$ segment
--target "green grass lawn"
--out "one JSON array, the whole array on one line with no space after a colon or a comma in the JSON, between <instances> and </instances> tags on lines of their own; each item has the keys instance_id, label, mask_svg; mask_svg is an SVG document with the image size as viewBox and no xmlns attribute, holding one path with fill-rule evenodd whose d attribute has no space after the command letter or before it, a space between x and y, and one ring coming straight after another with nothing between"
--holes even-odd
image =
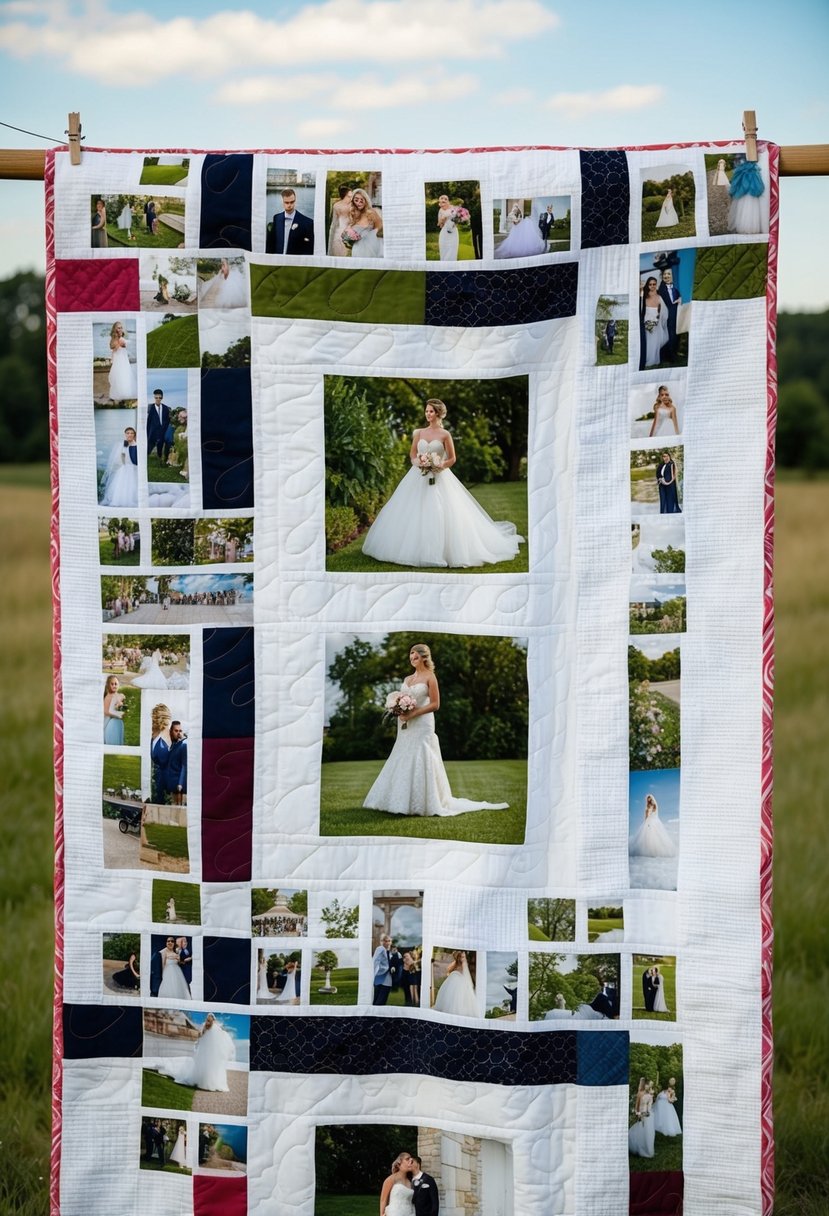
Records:
<instances>
[{"instance_id":1,"label":"green grass lawn","mask_svg":"<svg viewBox=\"0 0 829 1216\"><path fill-rule=\"evenodd\" d=\"M507 520L515 524L519 534L525 538L525 543L520 546L518 554L512 560L474 568L464 568L464 573L523 573L529 571L528 520L527 482L491 483L466 487L494 521ZM384 571L398 572L420 568L379 561L362 554L363 535L325 559L328 571L362 572L375 573ZM422 567L425 573L440 573L438 568Z\"/></svg>"},{"instance_id":2,"label":"green grass lawn","mask_svg":"<svg viewBox=\"0 0 829 1216\"><path fill-rule=\"evenodd\" d=\"M379 1190L377 1195L361 1195L316 1194L314 1216L377 1216L377 1208L379 1196Z\"/></svg>"},{"instance_id":3,"label":"green grass lawn","mask_svg":"<svg viewBox=\"0 0 829 1216\"><path fill-rule=\"evenodd\" d=\"M597 919L589 918L587 923L588 929L588 940L593 943L601 934L615 930L623 930L623 918L613 918Z\"/></svg>"},{"instance_id":4,"label":"green grass lawn","mask_svg":"<svg viewBox=\"0 0 829 1216\"><path fill-rule=\"evenodd\" d=\"M99 537L99 558L102 565L114 565L119 567L139 565L141 560L140 547L138 543L132 551L122 553L120 557L116 559L114 553L114 542L108 534L104 537Z\"/></svg>"},{"instance_id":5,"label":"green grass lawn","mask_svg":"<svg viewBox=\"0 0 829 1216\"><path fill-rule=\"evenodd\" d=\"M358 967L344 968L335 968L331 973L331 986L337 988L337 993L322 993L317 990L324 985L325 978L323 973L315 967L312 971L310 985L310 1005L356 1005L358 1001L358 981L359 971Z\"/></svg>"},{"instance_id":6,"label":"green grass lawn","mask_svg":"<svg viewBox=\"0 0 829 1216\"><path fill-rule=\"evenodd\" d=\"M829 817L822 813L820 794L829 781L829 759L824 736L829 713L829 687L825 678L827 632L829 628L829 530L815 524L829 517L829 480L803 481L791 474L779 479L776 545L777 639L775 826L775 1097L777 1192L774 1216L825 1216L829 1179L829 1019L823 1017L829 984L825 929L829 916L825 870L829 846ZM0 1024L0 1054L5 1062L0 1083L0 1124L3 1128L3 1169L0 1173L0 1211L20 1216L47 1216L48 1200L53 953L52 859L53 843L52 682L48 469L33 465L0 467L0 509L8 572L0 605L3 687L25 689L26 696L0 698L0 741L4 779L0 795L0 851L3 885L0 932L27 959L26 966L6 968ZM347 1207L364 1201L361 1197L318 1196L316 1216L376 1216L377 1196L371 1194L369 1207ZM660 1151L653 1168L670 1168L657 1137ZM25 831L20 830L21 805L25 803ZM650 1164L636 1158L636 1169Z\"/></svg>"},{"instance_id":7,"label":"green grass lawn","mask_svg":"<svg viewBox=\"0 0 829 1216\"><path fill-rule=\"evenodd\" d=\"M661 210L661 204L659 209L643 211L642 218L642 241L673 241L677 239L696 235L695 226L695 216L693 204L686 204L684 212L676 225L666 228L656 228Z\"/></svg>"},{"instance_id":8,"label":"green grass lawn","mask_svg":"<svg viewBox=\"0 0 829 1216\"><path fill-rule=\"evenodd\" d=\"M175 924L189 924L196 925L201 924L200 885L196 883L185 883L162 879L154 879L152 889L152 919L156 922L166 922L166 907L168 899L173 897L175 905Z\"/></svg>"},{"instance_id":9,"label":"green grass lawn","mask_svg":"<svg viewBox=\"0 0 829 1216\"><path fill-rule=\"evenodd\" d=\"M665 998L669 1012L653 1013L645 1011L644 998L641 978L643 970L648 966L653 965L649 957L633 956L632 1016L634 1020L645 1019L672 1022L677 1021L676 990L676 972L677 966L675 961L660 960L658 964L664 983Z\"/></svg>"},{"instance_id":10,"label":"green grass lawn","mask_svg":"<svg viewBox=\"0 0 829 1216\"><path fill-rule=\"evenodd\" d=\"M147 358L148 369L200 367L200 359L198 325L198 317L194 315L176 318L149 331L146 338Z\"/></svg>"},{"instance_id":11,"label":"green grass lawn","mask_svg":"<svg viewBox=\"0 0 829 1216\"><path fill-rule=\"evenodd\" d=\"M104 756L103 771L103 789L115 788L117 791L122 785L136 791L141 788L141 762L140 757L108 754Z\"/></svg>"},{"instance_id":12,"label":"green grass lawn","mask_svg":"<svg viewBox=\"0 0 829 1216\"><path fill-rule=\"evenodd\" d=\"M195 1086L180 1085L167 1076L163 1076L152 1070L144 1068L142 1072L142 1085L141 1102L144 1107L190 1111L197 1090Z\"/></svg>"},{"instance_id":13,"label":"green grass lawn","mask_svg":"<svg viewBox=\"0 0 829 1216\"><path fill-rule=\"evenodd\" d=\"M459 229L458 261L467 260L475 260L471 229ZM434 231L428 231L426 235L426 259L440 261L439 246L439 230L435 229Z\"/></svg>"},{"instance_id":14,"label":"green grass lawn","mask_svg":"<svg viewBox=\"0 0 829 1216\"><path fill-rule=\"evenodd\" d=\"M521 760L446 762L446 768L453 796L482 801L508 801L509 809L475 811L447 817L425 817L397 815L363 808L362 803L382 766L382 761L358 761L323 764L321 788L321 835L381 835L516 844L524 840L527 791L527 763Z\"/></svg>"},{"instance_id":15,"label":"green grass lawn","mask_svg":"<svg viewBox=\"0 0 829 1216\"><path fill-rule=\"evenodd\" d=\"M163 1171L169 1174L174 1174L191 1175L192 1171L188 1168L179 1166L172 1162L168 1161L163 1167L157 1159L148 1160L141 1154L140 1161L140 1168L146 1170Z\"/></svg>"},{"instance_id":16,"label":"green grass lawn","mask_svg":"<svg viewBox=\"0 0 829 1216\"><path fill-rule=\"evenodd\" d=\"M617 324L617 330L614 341L614 348L612 354L604 348L601 341L606 327L606 322L597 321L595 325L595 333L597 353L596 366L613 366L628 363L629 325L628 320L619 320Z\"/></svg>"},{"instance_id":17,"label":"green grass lawn","mask_svg":"<svg viewBox=\"0 0 829 1216\"><path fill-rule=\"evenodd\" d=\"M143 831L149 847L172 858L188 858L187 828L174 825L150 823L144 825Z\"/></svg>"},{"instance_id":18,"label":"green grass lawn","mask_svg":"<svg viewBox=\"0 0 829 1216\"><path fill-rule=\"evenodd\" d=\"M181 466L172 466L167 464L158 457L157 453L153 451L147 457L147 481L151 483L166 482L187 483L187 478L181 476Z\"/></svg>"},{"instance_id":19,"label":"green grass lawn","mask_svg":"<svg viewBox=\"0 0 829 1216\"><path fill-rule=\"evenodd\" d=\"M141 689L122 684L119 691L124 694L125 700L124 705L125 715L123 719L124 727L124 746L140 746L140 719Z\"/></svg>"},{"instance_id":20,"label":"green grass lawn","mask_svg":"<svg viewBox=\"0 0 829 1216\"><path fill-rule=\"evenodd\" d=\"M139 185L178 184L188 177L189 165L144 165L139 181Z\"/></svg>"},{"instance_id":21,"label":"green grass lawn","mask_svg":"<svg viewBox=\"0 0 829 1216\"><path fill-rule=\"evenodd\" d=\"M543 930L531 922L528 922L528 939L532 941L549 941L551 940Z\"/></svg>"},{"instance_id":22,"label":"green grass lawn","mask_svg":"<svg viewBox=\"0 0 829 1216\"><path fill-rule=\"evenodd\" d=\"M655 1156L651 1159L629 1154L630 1169L635 1172L649 1172L678 1171L682 1169L682 1136L669 1137L656 1132L655 1141Z\"/></svg>"},{"instance_id":23,"label":"green grass lawn","mask_svg":"<svg viewBox=\"0 0 829 1216\"><path fill-rule=\"evenodd\" d=\"M156 235L149 232L143 222L143 215L140 223L134 222L129 235L114 224L107 224L108 245L112 247L147 248L177 248L182 242L183 238L181 233L161 222L158 223ZM130 235L136 239L130 241Z\"/></svg>"}]
</instances>

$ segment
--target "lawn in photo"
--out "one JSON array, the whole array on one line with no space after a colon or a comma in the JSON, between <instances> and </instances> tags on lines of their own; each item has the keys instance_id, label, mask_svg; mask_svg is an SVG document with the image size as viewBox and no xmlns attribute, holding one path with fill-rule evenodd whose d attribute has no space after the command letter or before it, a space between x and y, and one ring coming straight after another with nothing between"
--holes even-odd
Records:
<instances>
[{"instance_id":1,"label":"lawn in photo","mask_svg":"<svg viewBox=\"0 0 829 1216\"><path fill-rule=\"evenodd\" d=\"M575 900L543 897L529 899L527 908L528 918L528 940L533 941L574 941L576 934L576 907Z\"/></svg>"},{"instance_id":2,"label":"lawn in photo","mask_svg":"<svg viewBox=\"0 0 829 1216\"><path fill-rule=\"evenodd\" d=\"M525 639L499 636L395 633L387 634L330 634L326 636L325 718L322 749L320 834L410 836L515 843L523 839L526 815L529 713Z\"/></svg>"},{"instance_id":3,"label":"lawn in photo","mask_svg":"<svg viewBox=\"0 0 829 1216\"><path fill-rule=\"evenodd\" d=\"M682 432L683 426L686 383L684 379L675 379L665 383L657 381L632 386L629 395L629 404L631 427L631 437L636 440L672 440Z\"/></svg>"},{"instance_id":4,"label":"lawn in photo","mask_svg":"<svg viewBox=\"0 0 829 1216\"><path fill-rule=\"evenodd\" d=\"M91 231L90 244L92 248L178 248L183 246L185 229L185 198L157 194L118 194L93 194L90 199L90 219Z\"/></svg>"},{"instance_id":5,"label":"lawn in photo","mask_svg":"<svg viewBox=\"0 0 829 1216\"><path fill-rule=\"evenodd\" d=\"M629 631L631 635L678 633L685 632L687 623L686 587L684 577L674 577L670 575L652 575L644 576L636 574L632 577L630 589Z\"/></svg>"},{"instance_id":6,"label":"lawn in photo","mask_svg":"<svg viewBox=\"0 0 829 1216\"><path fill-rule=\"evenodd\" d=\"M412 377L326 376L324 380L326 568L333 571L368 572L411 570L421 574L451 570L472 573L522 572L529 569L527 478L529 379L525 376L479 380L417 379Z\"/></svg>"},{"instance_id":7,"label":"lawn in photo","mask_svg":"<svg viewBox=\"0 0 829 1216\"><path fill-rule=\"evenodd\" d=\"M141 543L140 526L137 520L115 516L99 516L98 523L99 558L102 565L137 566L141 561L140 541Z\"/></svg>"},{"instance_id":8,"label":"lawn in photo","mask_svg":"<svg viewBox=\"0 0 829 1216\"><path fill-rule=\"evenodd\" d=\"M259 937L305 937L308 931L308 890L290 887L276 888L252 887L251 892L251 926L253 935Z\"/></svg>"},{"instance_id":9,"label":"lawn in photo","mask_svg":"<svg viewBox=\"0 0 829 1216\"><path fill-rule=\"evenodd\" d=\"M676 890L679 847L680 815L680 768L659 770L632 771L629 776L629 859L631 888Z\"/></svg>"},{"instance_id":10,"label":"lawn in photo","mask_svg":"<svg viewBox=\"0 0 829 1216\"><path fill-rule=\"evenodd\" d=\"M632 572L646 577L653 574L662 575L684 575L686 562L684 516L674 514L663 516L645 516L631 526L632 554Z\"/></svg>"},{"instance_id":11,"label":"lawn in photo","mask_svg":"<svg viewBox=\"0 0 829 1216\"><path fill-rule=\"evenodd\" d=\"M677 960L675 956L633 954L632 961L633 984L632 989L632 1016L634 1020L643 1019L662 1021L673 1021L677 1020L676 981Z\"/></svg>"},{"instance_id":12,"label":"lawn in photo","mask_svg":"<svg viewBox=\"0 0 829 1216\"><path fill-rule=\"evenodd\" d=\"M302 976L303 970L302 953L300 949L271 950L267 948L259 948L256 952L256 1003L286 1007L299 1005L302 999Z\"/></svg>"},{"instance_id":13,"label":"lawn in photo","mask_svg":"<svg viewBox=\"0 0 829 1216\"><path fill-rule=\"evenodd\" d=\"M247 1112L250 1018L245 1015L190 1009L145 1009L143 1015L143 1042L142 1103L144 1107L165 1108L223 1115L245 1116Z\"/></svg>"},{"instance_id":14,"label":"lawn in photo","mask_svg":"<svg viewBox=\"0 0 829 1216\"><path fill-rule=\"evenodd\" d=\"M95 321L92 325L92 371L93 401L96 411L102 409L122 409L134 406L137 400L137 337L135 321L116 317L105 321Z\"/></svg>"},{"instance_id":15,"label":"lawn in photo","mask_svg":"<svg viewBox=\"0 0 829 1216\"><path fill-rule=\"evenodd\" d=\"M139 180L139 185L172 185L184 187L188 184L189 162L189 157L184 157L173 154L160 154L156 156L148 156L144 158L141 176Z\"/></svg>"},{"instance_id":16,"label":"lawn in photo","mask_svg":"<svg viewBox=\"0 0 829 1216\"><path fill-rule=\"evenodd\" d=\"M696 250L686 248L678 250L660 250L640 256L638 319L639 343L638 370L687 367L693 285Z\"/></svg>"},{"instance_id":17,"label":"lawn in photo","mask_svg":"<svg viewBox=\"0 0 829 1216\"><path fill-rule=\"evenodd\" d=\"M194 564L201 565L226 564L231 565L254 562L254 517L214 518L196 519L194 533Z\"/></svg>"},{"instance_id":18,"label":"lawn in photo","mask_svg":"<svg viewBox=\"0 0 829 1216\"><path fill-rule=\"evenodd\" d=\"M695 205L696 189L693 171L685 164L665 164L642 169L642 242L671 240L696 236L695 217Z\"/></svg>"},{"instance_id":19,"label":"lawn in photo","mask_svg":"<svg viewBox=\"0 0 829 1216\"><path fill-rule=\"evenodd\" d=\"M196 271L198 279L198 303L200 308L218 308L247 309L249 301L248 281L245 258L241 256L217 258L197 258Z\"/></svg>"},{"instance_id":20,"label":"lawn in photo","mask_svg":"<svg viewBox=\"0 0 829 1216\"><path fill-rule=\"evenodd\" d=\"M468 260L480 260L483 255L483 224L481 206L480 182L473 180L429 182L425 183L425 211L424 222L426 259L451 263Z\"/></svg>"},{"instance_id":21,"label":"lawn in photo","mask_svg":"<svg viewBox=\"0 0 829 1216\"><path fill-rule=\"evenodd\" d=\"M139 1164L142 1170L153 1170L179 1174L190 1175L192 1171L188 1149L187 1126L185 1121L173 1118L164 1118L153 1115L141 1117L141 1148Z\"/></svg>"},{"instance_id":22,"label":"lawn in photo","mask_svg":"<svg viewBox=\"0 0 829 1216\"><path fill-rule=\"evenodd\" d=\"M139 283L140 306L143 311L170 313L181 315L194 314L198 304L196 260L193 256L180 253L157 252L146 250L139 253L140 271Z\"/></svg>"},{"instance_id":23,"label":"lawn in photo","mask_svg":"<svg viewBox=\"0 0 829 1216\"><path fill-rule=\"evenodd\" d=\"M152 883L152 919L155 923L199 925L201 921L200 883L188 883L156 878Z\"/></svg>"},{"instance_id":24,"label":"lawn in photo","mask_svg":"<svg viewBox=\"0 0 829 1216\"><path fill-rule=\"evenodd\" d=\"M197 315L181 316L167 309L163 314L145 313L147 364L148 368L161 369L181 369L200 366L199 323Z\"/></svg>"},{"instance_id":25,"label":"lawn in photo","mask_svg":"<svg viewBox=\"0 0 829 1216\"><path fill-rule=\"evenodd\" d=\"M533 197L518 195L493 200L494 258L499 259L534 256L569 250L571 241L571 196L544 195Z\"/></svg>"},{"instance_id":26,"label":"lawn in photo","mask_svg":"<svg viewBox=\"0 0 829 1216\"><path fill-rule=\"evenodd\" d=\"M596 366L613 366L627 363L629 351L629 296L625 294L603 294L597 299L594 324L595 360Z\"/></svg>"},{"instance_id":27,"label":"lawn in photo","mask_svg":"<svg viewBox=\"0 0 829 1216\"><path fill-rule=\"evenodd\" d=\"M103 994L114 995L120 999L127 998L140 998L140 964L141 954L139 933L118 932L102 934L102 966Z\"/></svg>"},{"instance_id":28,"label":"lawn in photo","mask_svg":"<svg viewBox=\"0 0 829 1216\"><path fill-rule=\"evenodd\" d=\"M552 952L533 952L529 955L528 986L530 1020L554 1022L568 1021L573 1019L602 1020L618 1019L620 1012L620 956L616 954L579 954Z\"/></svg>"},{"instance_id":29,"label":"lawn in photo","mask_svg":"<svg viewBox=\"0 0 829 1216\"><path fill-rule=\"evenodd\" d=\"M310 987L310 1005L357 1005L358 999L359 953L357 946L347 946L314 951L312 957Z\"/></svg>"},{"instance_id":30,"label":"lawn in photo","mask_svg":"<svg viewBox=\"0 0 829 1216\"><path fill-rule=\"evenodd\" d=\"M186 806L148 802L144 805L140 823L140 862L142 867L170 873L186 874L190 872Z\"/></svg>"},{"instance_id":31,"label":"lawn in photo","mask_svg":"<svg viewBox=\"0 0 829 1216\"><path fill-rule=\"evenodd\" d=\"M419 1007L421 998L422 976L422 917L423 891L384 889L373 892L371 945L372 953L373 1005Z\"/></svg>"},{"instance_id":32,"label":"lawn in photo","mask_svg":"<svg viewBox=\"0 0 829 1216\"><path fill-rule=\"evenodd\" d=\"M474 1018L483 1016L482 1000L484 995L478 992L477 983L478 979L477 952L473 950L468 951L454 946L433 948L431 959L431 983L429 1002L432 1009L439 1013Z\"/></svg>"},{"instance_id":33,"label":"lawn in photo","mask_svg":"<svg viewBox=\"0 0 829 1216\"><path fill-rule=\"evenodd\" d=\"M247 1127L241 1124L199 1123L198 1134L198 1173L247 1174Z\"/></svg>"},{"instance_id":34,"label":"lawn in photo","mask_svg":"<svg viewBox=\"0 0 829 1216\"><path fill-rule=\"evenodd\" d=\"M633 514L638 518L649 515L676 515L682 513L684 498L684 450L682 446L635 449L630 453L631 478L631 504Z\"/></svg>"},{"instance_id":35,"label":"lawn in photo","mask_svg":"<svg viewBox=\"0 0 829 1216\"><path fill-rule=\"evenodd\" d=\"M681 660L679 637L643 636L628 647L629 699L629 765L631 770L678 768L681 762L680 727Z\"/></svg>"},{"instance_id":36,"label":"lawn in photo","mask_svg":"<svg viewBox=\"0 0 829 1216\"><path fill-rule=\"evenodd\" d=\"M326 193L327 251L329 256L370 260L384 257L384 234L382 200L382 175L380 171L350 170L337 170L327 174L325 187ZM274 218L274 239L278 216ZM315 244L316 253L322 253L322 249Z\"/></svg>"},{"instance_id":37,"label":"lawn in photo","mask_svg":"<svg viewBox=\"0 0 829 1216\"><path fill-rule=\"evenodd\" d=\"M103 679L103 744L121 747L136 747L140 746L141 728L141 691L123 683L121 678L114 674L106 674Z\"/></svg>"},{"instance_id":38,"label":"lawn in photo","mask_svg":"<svg viewBox=\"0 0 829 1216\"><path fill-rule=\"evenodd\" d=\"M485 1015L487 1019L500 1020L506 1022L515 1021L517 1014L517 1002L519 983L519 963L517 954L513 951L486 951L486 960Z\"/></svg>"},{"instance_id":39,"label":"lawn in photo","mask_svg":"<svg viewBox=\"0 0 829 1216\"><path fill-rule=\"evenodd\" d=\"M102 668L104 675L116 674L119 678L122 688L170 690L186 689L189 685L190 643L189 634L162 634L142 633L136 634L104 633L102 645Z\"/></svg>"},{"instance_id":40,"label":"lawn in photo","mask_svg":"<svg viewBox=\"0 0 829 1216\"><path fill-rule=\"evenodd\" d=\"M591 944L600 941L604 944L624 940L624 922L623 907L619 905L588 906L587 913L587 924L588 940Z\"/></svg>"},{"instance_id":41,"label":"lawn in photo","mask_svg":"<svg viewBox=\"0 0 829 1216\"><path fill-rule=\"evenodd\" d=\"M633 1036L630 1043L629 1110L629 1165L632 1173L681 1171L683 1166L682 1139L684 1079L683 1074L683 1049L680 1043L634 1041ZM677 1212L679 1208L671 1207L670 1212Z\"/></svg>"}]
</instances>

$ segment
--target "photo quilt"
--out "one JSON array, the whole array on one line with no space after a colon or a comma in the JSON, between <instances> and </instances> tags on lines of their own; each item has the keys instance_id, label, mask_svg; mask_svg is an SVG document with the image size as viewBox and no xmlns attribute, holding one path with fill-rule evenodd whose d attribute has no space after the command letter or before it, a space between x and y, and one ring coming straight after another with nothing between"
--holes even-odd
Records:
<instances>
[{"instance_id":1,"label":"photo quilt","mask_svg":"<svg viewBox=\"0 0 829 1216\"><path fill-rule=\"evenodd\" d=\"M52 1213L80 1216L375 1216L568 1216L769 1214L772 1201L770 938L772 581L778 148L717 143L629 149L504 148L443 151L114 152L46 153L55 648L57 927Z\"/></svg>"}]
</instances>

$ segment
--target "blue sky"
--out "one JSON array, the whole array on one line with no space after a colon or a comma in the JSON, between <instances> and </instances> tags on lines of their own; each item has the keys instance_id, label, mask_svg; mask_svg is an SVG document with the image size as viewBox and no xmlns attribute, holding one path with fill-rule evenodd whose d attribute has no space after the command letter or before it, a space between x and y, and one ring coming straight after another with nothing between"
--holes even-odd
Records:
<instances>
[{"instance_id":1,"label":"blue sky","mask_svg":"<svg viewBox=\"0 0 829 1216\"><path fill-rule=\"evenodd\" d=\"M612 145L727 138L738 135L743 108L756 109L761 135L784 145L826 142L829 122L825 66L829 49L829 6L822 0L763 5L754 0L698 0L692 5L536 0L295 0L234 6L226 0L137 4L120 1L12 0L3 6L0 39L1 119L54 137L62 136L68 109L79 109L90 147L427 147L510 144ZM788 308L829 306L827 275L829 179L785 179L782 185L781 303ZM4 182L0 207L0 275L43 263L41 188L38 184ZM2 131L4 147L41 146L28 136Z\"/></svg>"}]
</instances>

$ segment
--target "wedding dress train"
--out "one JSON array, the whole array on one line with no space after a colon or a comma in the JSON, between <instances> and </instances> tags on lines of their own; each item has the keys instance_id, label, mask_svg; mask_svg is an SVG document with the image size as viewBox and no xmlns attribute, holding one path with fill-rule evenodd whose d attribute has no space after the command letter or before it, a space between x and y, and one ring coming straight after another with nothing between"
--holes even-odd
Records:
<instances>
[{"instance_id":1,"label":"wedding dress train","mask_svg":"<svg viewBox=\"0 0 829 1216\"><path fill-rule=\"evenodd\" d=\"M218 1022L214 1022L195 1042L192 1057L183 1057L165 1061L157 1067L160 1074L171 1077L177 1083L212 1092L228 1092L227 1064L235 1059L235 1047L233 1039Z\"/></svg>"},{"instance_id":2,"label":"wedding dress train","mask_svg":"<svg viewBox=\"0 0 829 1216\"><path fill-rule=\"evenodd\" d=\"M109 377L109 396L114 401L135 399L137 395L137 382L135 365L131 364L126 347L118 347L112 355Z\"/></svg>"},{"instance_id":3,"label":"wedding dress train","mask_svg":"<svg viewBox=\"0 0 829 1216\"><path fill-rule=\"evenodd\" d=\"M433 1008L437 1011L469 1017L477 1017L477 1008L475 988L465 961L461 967L449 973L444 980L437 994Z\"/></svg>"}]
</instances>

